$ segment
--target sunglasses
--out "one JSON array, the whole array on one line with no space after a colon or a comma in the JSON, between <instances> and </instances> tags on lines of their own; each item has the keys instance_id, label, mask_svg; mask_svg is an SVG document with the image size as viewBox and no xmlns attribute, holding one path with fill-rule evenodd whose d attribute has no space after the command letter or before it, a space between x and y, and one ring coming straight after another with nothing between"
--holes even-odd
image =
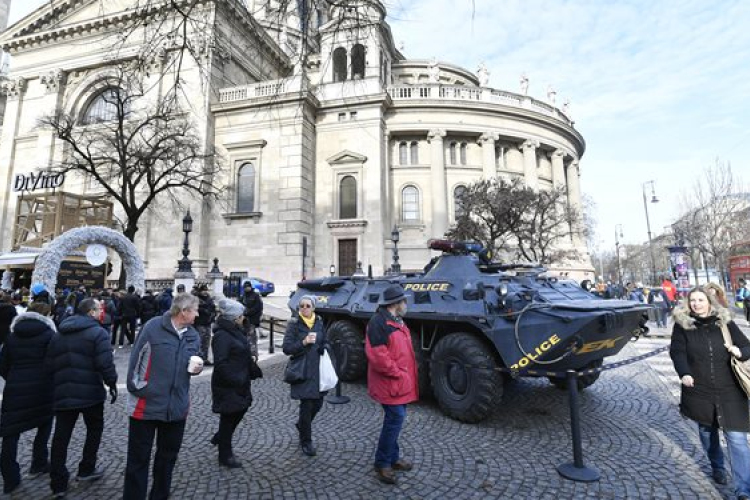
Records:
<instances>
[{"instance_id":1,"label":"sunglasses","mask_svg":"<svg viewBox=\"0 0 750 500\"><path fill-rule=\"evenodd\" d=\"M312 308L312 305L308 304L300 304L300 306L299 307L303 309Z\"/></svg>"}]
</instances>

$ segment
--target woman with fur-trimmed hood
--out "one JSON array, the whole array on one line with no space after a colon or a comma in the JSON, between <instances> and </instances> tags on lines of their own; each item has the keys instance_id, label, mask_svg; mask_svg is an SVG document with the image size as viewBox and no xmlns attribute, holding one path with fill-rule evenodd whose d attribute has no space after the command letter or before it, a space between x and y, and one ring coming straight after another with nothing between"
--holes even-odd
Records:
<instances>
[{"instance_id":1,"label":"woman with fur-trimmed hood","mask_svg":"<svg viewBox=\"0 0 750 500\"><path fill-rule=\"evenodd\" d=\"M719 306L714 296L701 286L690 291L686 299L674 311L674 325L670 349L670 355L682 384L680 410L683 415L697 423L701 442L711 462L714 480L720 484L726 484L727 480L718 430L723 430L727 441L736 493L739 499L750 500L750 448L747 443L750 430L750 414L747 397L735 377L730 365L730 355L744 361L750 358L750 342L732 320L728 310ZM725 345L722 328L729 330L733 345Z\"/></svg>"}]
</instances>

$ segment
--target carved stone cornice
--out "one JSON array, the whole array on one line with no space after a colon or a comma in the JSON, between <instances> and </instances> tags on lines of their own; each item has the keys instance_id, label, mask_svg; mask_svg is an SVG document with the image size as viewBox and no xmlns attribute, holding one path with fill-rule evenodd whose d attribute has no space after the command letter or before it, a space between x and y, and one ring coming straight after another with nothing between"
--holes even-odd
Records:
<instances>
[{"instance_id":1,"label":"carved stone cornice","mask_svg":"<svg viewBox=\"0 0 750 500\"><path fill-rule=\"evenodd\" d=\"M443 140L444 138L447 134L446 130L442 129L433 129L428 132L428 133L427 137L428 141L439 140Z\"/></svg>"},{"instance_id":2,"label":"carved stone cornice","mask_svg":"<svg viewBox=\"0 0 750 500\"><path fill-rule=\"evenodd\" d=\"M3 81L0 87L0 90L7 96L9 100L14 100L19 98L22 93L26 91L26 79L20 77L14 78Z\"/></svg>"},{"instance_id":3,"label":"carved stone cornice","mask_svg":"<svg viewBox=\"0 0 750 500\"><path fill-rule=\"evenodd\" d=\"M61 87L65 85L67 78L67 73L60 69L56 69L40 75L40 81L46 88L46 92L49 94L55 94L59 92Z\"/></svg>"},{"instance_id":4,"label":"carved stone cornice","mask_svg":"<svg viewBox=\"0 0 750 500\"><path fill-rule=\"evenodd\" d=\"M345 220L335 220L327 222L327 226L332 229L349 228L362 228L366 227L368 223L367 220L355 219L347 219Z\"/></svg>"}]
</instances>

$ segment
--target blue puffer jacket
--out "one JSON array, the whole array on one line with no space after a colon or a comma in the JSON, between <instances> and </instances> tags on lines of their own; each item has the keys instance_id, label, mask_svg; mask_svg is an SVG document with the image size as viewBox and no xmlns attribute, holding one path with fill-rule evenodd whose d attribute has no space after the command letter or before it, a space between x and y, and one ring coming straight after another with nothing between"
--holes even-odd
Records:
<instances>
[{"instance_id":1,"label":"blue puffer jacket","mask_svg":"<svg viewBox=\"0 0 750 500\"><path fill-rule=\"evenodd\" d=\"M55 332L55 325L51 319L33 312L27 312L15 317L11 327L12 332L3 348L0 363L0 374L5 380L0 421L0 437L13 435L51 423L53 416L53 394L52 377L44 367L45 356L49 344Z\"/></svg>"},{"instance_id":2,"label":"blue puffer jacket","mask_svg":"<svg viewBox=\"0 0 750 500\"><path fill-rule=\"evenodd\" d=\"M53 336L47 352L47 364L53 374L54 386L54 402L55 410L63 410L87 408L104 402L106 398L105 384L109 386L117 383L117 376L110 341L110 336L97 320L87 315L76 314L64 320L59 327L59 333Z\"/></svg>"},{"instance_id":3,"label":"blue puffer jacket","mask_svg":"<svg viewBox=\"0 0 750 500\"><path fill-rule=\"evenodd\" d=\"M190 325L180 336L172 324L170 313L149 320L138 335L130 357L127 378L127 388L129 392L127 407L128 415L136 419L172 422L186 419L189 409L189 391L191 374L187 371L190 357L199 355L201 343L197 331Z\"/></svg>"}]
</instances>

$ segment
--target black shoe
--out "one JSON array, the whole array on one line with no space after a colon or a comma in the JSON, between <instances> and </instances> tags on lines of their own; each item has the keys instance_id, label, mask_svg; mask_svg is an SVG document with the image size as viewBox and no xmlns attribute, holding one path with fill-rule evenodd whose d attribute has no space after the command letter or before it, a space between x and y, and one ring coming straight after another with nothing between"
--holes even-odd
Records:
<instances>
[{"instance_id":1,"label":"black shoe","mask_svg":"<svg viewBox=\"0 0 750 500\"><path fill-rule=\"evenodd\" d=\"M750 496L749 496L745 494L742 494L738 496L738 500L750 500Z\"/></svg>"},{"instance_id":2,"label":"black shoe","mask_svg":"<svg viewBox=\"0 0 750 500\"><path fill-rule=\"evenodd\" d=\"M720 485L726 485L728 484L728 480L727 475L725 471L721 469L716 469L714 470L713 471L712 476L715 482Z\"/></svg>"},{"instance_id":3,"label":"black shoe","mask_svg":"<svg viewBox=\"0 0 750 500\"><path fill-rule=\"evenodd\" d=\"M104 476L104 470L101 468L95 468L92 472L85 474L78 474L76 478L79 481L83 481L87 482L94 481L100 479Z\"/></svg>"},{"instance_id":4,"label":"black shoe","mask_svg":"<svg viewBox=\"0 0 750 500\"><path fill-rule=\"evenodd\" d=\"M218 433L215 433L210 440L210 442L213 446L217 446L218 444Z\"/></svg>"},{"instance_id":5,"label":"black shoe","mask_svg":"<svg viewBox=\"0 0 750 500\"><path fill-rule=\"evenodd\" d=\"M232 469L238 468L242 468L242 464L236 457L232 456L225 460L220 460L219 463L223 466Z\"/></svg>"},{"instance_id":6,"label":"black shoe","mask_svg":"<svg viewBox=\"0 0 750 500\"><path fill-rule=\"evenodd\" d=\"M56 492L53 492L53 498L57 499L64 498L67 496L67 489L64 490Z\"/></svg>"},{"instance_id":7,"label":"black shoe","mask_svg":"<svg viewBox=\"0 0 750 500\"><path fill-rule=\"evenodd\" d=\"M214 365L213 362L206 360L204 362L204 366L212 366Z\"/></svg>"},{"instance_id":8,"label":"black shoe","mask_svg":"<svg viewBox=\"0 0 750 500\"><path fill-rule=\"evenodd\" d=\"M49 473L50 469L49 464L46 464L40 467L31 467L28 473L28 477L31 479L35 478L41 475Z\"/></svg>"},{"instance_id":9,"label":"black shoe","mask_svg":"<svg viewBox=\"0 0 750 500\"><path fill-rule=\"evenodd\" d=\"M311 456L316 456L317 453L315 448L313 444L308 442L309 443L302 443L301 446L303 453L308 456L313 457Z\"/></svg>"},{"instance_id":10,"label":"black shoe","mask_svg":"<svg viewBox=\"0 0 750 500\"><path fill-rule=\"evenodd\" d=\"M21 482L19 480L19 482L13 485L9 484L5 484L3 489L3 493L6 494L10 494L16 490L20 486Z\"/></svg>"}]
</instances>

